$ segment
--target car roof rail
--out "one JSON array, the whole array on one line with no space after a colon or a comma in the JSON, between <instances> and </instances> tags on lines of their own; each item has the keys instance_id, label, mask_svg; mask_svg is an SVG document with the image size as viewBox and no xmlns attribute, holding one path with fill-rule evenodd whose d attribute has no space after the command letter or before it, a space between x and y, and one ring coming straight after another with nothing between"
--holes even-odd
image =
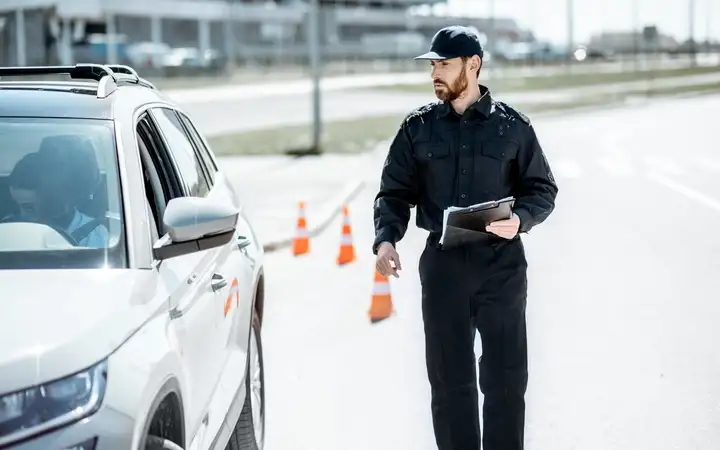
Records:
<instances>
[{"instance_id":1,"label":"car roof rail","mask_svg":"<svg viewBox=\"0 0 720 450\"><path fill-rule=\"evenodd\" d=\"M152 89L156 89L154 85L149 81L139 76L139 75L135 69L127 65L111 64L105 66L109 67L115 74L124 74L132 76L136 80L138 84Z\"/></svg>"},{"instance_id":2,"label":"car roof rail","mask_svg":"<svg viewBox=\"0 0 720 450\"><path fill-rule=\"evenodd\" d=\"M77 64L73 66L42 66L0 67L0 77L5 76L23 76L46 75L63 74L68 75L74 79L86 79L98 81L104 76L113 74L112 70L106 66L98 64Z\"/></svg>"},{"instance_id":3,"label":"car roof rail","mask_svg":"<svg viewBox=\"0 0 720 450\"><path fill-rule=\"evenodd\" d=\"M155 89L154 85L140 77L134 69L128 66L120 65L86 64L77 64L73 66L38 66L16 67L0 67L0 79L4 76L26 76L47 75L64 74L69 76L74 79L94 80L98 82L97 97L104 98L113 93L119 85L126 84L135 84L150 88ZM119 77L116 75L124 75Z\"/></svg>"},{"instance_id":4,"label":"car roof rail","mask_svg":"<svg viewBox=\"0 0 720 450\"><path fill-rule=\"evenodd\" d=\"M137 72L131 67L126 65L114 64L106 64L105 66L109 68L115 73L121 73L125 74L132 75L139 78L139 76Z\"/></svg>"}]
</instances>

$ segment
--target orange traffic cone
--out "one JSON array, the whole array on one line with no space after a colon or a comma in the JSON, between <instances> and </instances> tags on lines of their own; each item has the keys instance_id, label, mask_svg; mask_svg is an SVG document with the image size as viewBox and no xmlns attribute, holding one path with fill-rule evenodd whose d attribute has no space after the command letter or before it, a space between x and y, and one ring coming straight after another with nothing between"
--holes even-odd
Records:
<instances>
[{"instance_id":1,"label":"orange traffic cone","mask_svg":"<svg viewBox=\"0 0 720 450\"><path fill-rule=\"evenodd\" d=\"M296 256L304 254L309 252L309 237L307 227L305 212L305 202L299 202L299 210L296 229L296 234L293 241L293 254Z\"/></svg>"},{"instance_id":2,"label":"orange traffic cone","mask_svg":"<svg viewBox=\"0 0 720 450\"><path fill-rule=\"evenodd\" d=\"M371 323L375 323L385 319L391 315L393 307L388 277L382 275L376 271L375 273L374 282L371 305L368 313Z\"/></svg>"},{"instance_id":3,"label":"orange traffic cone","mask_svg":"<svg viewBox=\"0 0 720 450\"><path fill-rule=\"evenodd\" d=\"M342 265L350 263L355 260L355 253L352 238L351 224L349 218L349 211L347 206L343 206L343 220L341 241L339 253L337 260L337 265Z\"/></svg>"}]
</instances>

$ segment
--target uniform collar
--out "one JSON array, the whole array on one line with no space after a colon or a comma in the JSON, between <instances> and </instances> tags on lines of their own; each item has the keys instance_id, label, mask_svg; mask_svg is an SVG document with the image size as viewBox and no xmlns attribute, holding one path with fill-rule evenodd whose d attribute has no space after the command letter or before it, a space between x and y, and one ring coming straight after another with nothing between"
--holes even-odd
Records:
<instances>
[{"instance_id":1,"label":"uniform collar","mask_svg":"<svg viewBox=\"0 0 720 450\"><path fill-rule=\"evenodd\" d=\"M468 108L468 109L480 114L485 118L489 117L492 111L493 100L489 88L483 85L479 85L481 95L479 99ZM450 102L442 102L438 110L438 117L442 118L451 113L456 114L451 105Z\"/></svg>"}]
</instances>

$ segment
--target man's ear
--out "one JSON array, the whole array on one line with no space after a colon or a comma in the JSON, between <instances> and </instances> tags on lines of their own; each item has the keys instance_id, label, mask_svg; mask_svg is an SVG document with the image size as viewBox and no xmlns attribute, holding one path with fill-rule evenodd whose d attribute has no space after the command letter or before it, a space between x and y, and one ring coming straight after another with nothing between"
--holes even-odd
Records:
<instances>
[{"instance_id":1,"label":"man's ear","mask_svg":"<svg viewBox=\"0 0 720 450\"><path fill-rule=\"evenodd\" d=\"M482 62L479 56L475 55L471 57L469 67L470 72L474 74L478 74L482 64Z\"/></svg>"}]
</instances>

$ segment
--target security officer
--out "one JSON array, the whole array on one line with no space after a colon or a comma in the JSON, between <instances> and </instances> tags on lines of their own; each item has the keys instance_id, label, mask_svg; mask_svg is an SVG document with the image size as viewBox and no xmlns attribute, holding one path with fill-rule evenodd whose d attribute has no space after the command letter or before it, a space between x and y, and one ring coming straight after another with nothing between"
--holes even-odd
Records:
<instances>
[{"instance_id":1,"label":"security officer","mask_svg":"<svg viewBox=\"0 0 720 450\"><path fill-rule=\"evenodd\" d=\"M521 450L524 445L525 395L528 377L525 315L527 284L526 275L527 263L520 233L526 233L546 219L553 210L558 189L533 127L526 116L492 97L488 88L477 83L482 63L483 49L476 34L465 27L452 26L440 30L432 40L430 52L415 58L431 60L434 91L439 100L412 111L401 124L391 145L382 171L380 188L374 203L375 240L372 251L377 255L377 270L384 275L397 277L402 267L394 245L405 235L410 217L410 207L417 206L416 225L430 232L419 263L427 368L432 394L431 406L436 442L440 450L479 450L481 445L474 351L475 330L480 331L483 355L479 360L479 386L484 395L482 447L486 450ZM492 223L486 229L487 240L454 248L442 248L439 242L442 230L443 210L450 206L467 206L509 196L516 197L513 218Z\"/></svg>"}]
</instances>

